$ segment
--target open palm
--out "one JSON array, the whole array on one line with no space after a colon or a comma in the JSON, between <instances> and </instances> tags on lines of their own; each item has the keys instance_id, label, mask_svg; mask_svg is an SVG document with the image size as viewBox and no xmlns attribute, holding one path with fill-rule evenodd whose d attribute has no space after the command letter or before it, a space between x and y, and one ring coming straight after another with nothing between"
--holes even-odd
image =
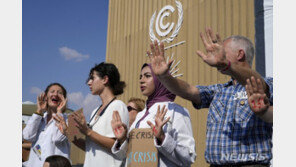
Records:
<instances>
[{"instance_id":1,"label":"open palm","mask_svg":"<svg viewBox=\"0 0 296 167\"><path fill-rule=\"evenodd\" d=\"M164 55L164 44L161 42L159 46L157 41L154 41L154 44L150 44L150 47L151 51L147 51L147 53L149 56L151 62L151 66L153 71L155 75L161 76L169 73L169 69L173 61L171 59L169 63L166 62Z\"/></svg>"},{"instance_id":2,"label":"open palm","mask_svg":"<svg viewBox=\"0 0 296 167\"><path fill-rule=\"evenodd\" d=\"M46 111L47 107L47 99L45 93L44 92L40 94L37 98L37 111L43 112Z\"/></svg>"},{"instance_id":3,"label":"open palm","mask_svg":"<svg viewBox=\"0 0 296 167\"><path fill-rule=\"evenodd\" d=\"M270 105L269 101L265 93L264 92L263 85L260 79L258 79L256 80L252 75L251 80L249 79L247 79L246 89L248 97L248 102L251 109L255 114L259 114L259 115L265 111L267 111L267 110Z\"/></svg>"},{"instance_id":4,"label":"open palm","mask_svg":"<svg viewBox=\"0 0 296 167\"><path fill-rule=\"evenodd\" d=\"M66 109L67 101L67 97L65 100L64 96L59 94L60 95L58 95L61 100L61 102L60 102L58 107L57 108L57 112L59 113L63 113Z\"/></svg>"},{"instance_id":5,"label":"open palm","mask_svg":"<svg viewBox=\"0 0 296 167\"><path fill-rule=\"evenodd\" d=\"M154 125L149 121L147 121L148 124L151 128L153 132L153 135L158 139L161 141L163 141L164 137L163 127L170 119L170 117L168 117L165 121L164 118L167 112L167 110L164 105L160 111L160 106L158 106L157 113L155 119L155 125Z\"/></svg>"},{"instance_id":6,"label":"open palm","mask_svg":"<svg viewBox=\"0 0 296 167\"><path fill-rule=\"evenodd\" d=\"M122 122L119 114L118 111L114 111L112 117L111 126L116 138L120 141L124 141L126 139L127 133L127 126L123 123Z\"/></svg>"},{"instance_id":7,"label":"open palm","mask_svg":"<svg viewBox=\"0 0 296 167\"><path fill-rule=\"evenodd\" d=\"M219 35L217 33L215 38L213 31L209 28L207 29L206 30L206 35L205 35L202 33L200 33L200 36L202 40L207 53L205 54L199 50L195 52L207 63L207 64L213 67L217 67L219 71L220 70L223 69L228 62L226 59L224 48Z\"/></svg>"}]
</instances>

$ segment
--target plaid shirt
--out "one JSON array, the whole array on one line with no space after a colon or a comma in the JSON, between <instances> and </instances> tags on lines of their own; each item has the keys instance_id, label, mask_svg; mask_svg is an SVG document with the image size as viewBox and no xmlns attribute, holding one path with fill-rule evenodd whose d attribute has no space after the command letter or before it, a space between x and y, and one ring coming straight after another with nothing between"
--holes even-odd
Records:
<instances>
[{"instance_id":1,"label":"plaid shirt","mask_svg":"<svg viewBox=\"0 0 296 167\"><path fill-rule=\"evenodd\" d=\"M250 110L245 89L245 87L239 84L234 85L232 80L227 83L207 86L195 86L199 89L201 100L201 105L193 104L196 109L204 108L209 108L209 111L207 120L206 145L205 158L208 163L218 165L251 162L269 163L272 157L272 140L271 142L272 134L272 123L267 123L263 121ZM264 78L265 81L269 88L270 96L270 104L273 105L273 78Z\"/></svg>"}]
</instances>

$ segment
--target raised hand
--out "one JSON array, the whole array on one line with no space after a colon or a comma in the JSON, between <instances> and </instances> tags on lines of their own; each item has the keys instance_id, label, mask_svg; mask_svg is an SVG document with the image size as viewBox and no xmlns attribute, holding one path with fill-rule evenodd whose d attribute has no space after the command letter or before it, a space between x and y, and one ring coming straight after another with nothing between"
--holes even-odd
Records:
<instances>
[{"instance_id":1,"label":"raised hand","mask_svg":"<svg viewBox=\"0 0 296 167\"><path fill-rule=\"evenodd\" d=\"M153 134L157 139L161 143L162 143L165 137L165 135L162 128L170 119L170 117L168 117L165 121L164 118L167 112L167 110L165 106L164 105L160 111L160 106L158 106L157 113L155 119L155 125L154 125L149 121L147 121L148 124L151 128L153 132Z\"/></svg>"},{"instance_id":2,"label":"raised hand","mask_svg":"<svg viewBox=\"0 0 296 167\"><path fill-rule=\"evenodd\" d=\"M118 140L121 144L126 140L127 136L127 126L123 123L122 122L119 114L118 111L114 111L112 117L111 125L116 138L118 139Z\"/></svg>"},{"instance_id":3,"label":"raised hand","mask_svg":"<svg viewBox=\"0 0 296 167\"><path fill-rule=\"evenodd\" d=\"M62 115L63 114L56 113L58 114L54 114L52 115L54 119L56 122L55 124L63 135L67 135L66 134L68 127Z\"/></svg>"},{"instance_id":4,"label":"raised hand","mask_svg":"<svg viewBox=\"0 0 296 167\"><path fill-rule=\"evenodd\" d=\"M249 79L247 79L246 90L248 97L248 102L251 109L256 115L263 115L267 110L270 105L269 101L265 93L264 92L263 85L260 79L258 79L256 80L252 75L251 80Z\"/></svg>"},{"instance_id":5,"label":"raised hand","mask_svg":"<svg viewBox=\"0 0 296 167\"><path fill-rule=\"evenodd\" d=\"M85 135L88 135L88 132L90 132L90 128L87 125L86 119L85 118L83 114L81 114L74 112L71 116L75 117L74 118L74 121L77 123L76 126L80 131L82 133Z\"/></svg>"},{"instance_id":6,"label":"raised hand","mask_svg":"<svg viewBox=\"0 0 296 167\"><path fill-rule=\"evenodd\" d=\"M147 53L151 62L151 66L153 71L155 75L160 76L162 76L169 73L169 69L171 65L173 62L173 60L170 60L168 64L166 61L164 55L164 44L161 42L159 46L158 43L155 39L154 43L150 44L151 53L150 51L147 51Z\"/></svg>"},{"instance_id":7,"label":"raised hand","mask_svg":"<svg viewBox=\"0 0 296 167\"><path fill-rule=\"evenodd\" d=\"M57 106L57 111L58 113L62 113L66 110L67 98L65 99L63 95L59 94L58 95L61 100L61 103L60 101L58 108Z\"/></svg>"},{"instance_id":8,"label":"raised hand","mask_svg":"<svg viewBox=\"0 0 296 167\"><path fill-rule=\"evenodd\" d=\"M37 98L37 113L42 114L47 110L47 98L44 92L40 94Z\"/></svg>"},{"instance_id":9,"label":"raised hand","mask_svg":"<svg viewBox=\"0 0 296 167\"><path fill-rule=\"evenodd\" d=\"M196 51L197 54L210 66L218 68L220 71L226 68L228 64L228 60L226 58L224 49L223 44L220 37L218 33L215 36L210 28L207 28L206 30L206 34L200 33L200 36L202 40L205 47L207 53L205 54L199 50Z\"/></svg>"}]
</instances>

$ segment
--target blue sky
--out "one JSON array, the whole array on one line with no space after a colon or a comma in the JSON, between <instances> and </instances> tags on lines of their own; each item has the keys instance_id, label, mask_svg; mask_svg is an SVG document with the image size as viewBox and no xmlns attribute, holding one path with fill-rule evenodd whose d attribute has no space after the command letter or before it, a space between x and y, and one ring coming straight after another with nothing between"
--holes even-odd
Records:
<instances>
[{"instance_id":1,"label":"blue sky","mask_svg":"<svg viewBox=\"0 0 296 167\"><path fill-rule=\"evenodd\" d=\"M38 0L27 0L22 2L22 96L22 101L36 103L36 96L45 89L48 84L54 82L59 82L67 88L69 102L68 107L75 110L81 107L88 113L97 106L100 101L98 96L92 96L87 85L85 84L90 68L99 63L105 60L108 18L108 0L90 0L86 1L78 0L52 0L48 1Z\"/></svg>"}]
</instances>

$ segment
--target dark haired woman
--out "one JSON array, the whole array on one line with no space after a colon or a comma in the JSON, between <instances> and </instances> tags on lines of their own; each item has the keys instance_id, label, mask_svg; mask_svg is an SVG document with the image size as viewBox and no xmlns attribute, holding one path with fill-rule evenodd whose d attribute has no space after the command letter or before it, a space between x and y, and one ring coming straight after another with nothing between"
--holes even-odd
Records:
<instances>
[{"instance_id":1,"label":"dark haired woman","mask_svg":"<svg viewBox=\"0 0 296 167\"><path fill-rule=\"evenodd\" d=\"M122 161L116 158L116 156L112 154L111 149L115 141L115 136L110 125L112 119L112 115L114 110L118 111L119 115L121 116L122 120L125 124L128 124L128 113L126 105L121 101L116 99L116 95L119 95L123 93L123 88L125 87L125 83L120 80L120 75L115 65L110 63L106 63L102 62L91 69L89 75L87 82L88 85L92 94L100 96L102 103L102 105L97 108L92 112L89 124L87 124L84 117L77 114L74 115L74 119L77 123L77 125L81 132L86 136L86 140L78 140L73 143L86 152L85 157L84 167L105 166L116 167L121 165Z\"/></svg>"},{"instance_id":2,"label":"dark haired woman","mask_svg":"<svg viewBox=\"0 0 296 167\"><path fill-rule=\"evenodd\" d=\"M37 110L32 116L29 120L26 126L23 130L23 138L28 141L32 142L29 159L24 165L30 167L41 167L45 161L46 157L53 155L60 155L69 158L70 150L70 144L65 134L66 129L65 125L61 123L54 120L55 115L59 115L65 119L67 119L65 114L63 114L66 108L66 102L67 104L66 95L67 93L65 89L61 84L57 83L53 83L48 85L44 93L40 94L37 98Z\"/></svg>"},{"instance_id":3,"label":"dark haired woman","mask_svg":"<svg viewBox=\"0 0 296 167\"><path fill-rule=\"evenodd\" d=\"M176 96L167 90L156 77L152 71L150 65L144 64L141 69L140 80L140 88L143 95L149 97L146 101L146 105L144 110L138 113L134 122L128 130L121 120L121 116L115 111L113 115L113 119L111 123L114 131L117 131L116 136L117 139L112 148L112 152L123 159L127 156L126 154L129 140L127 138L127 133L136 128L151 128L154 136L154 144L158 151L158 166L161 167L178 167L176 166L189 167L194 162L196 157L195 146L195 141L193 137L190 116L187 109L173 102ZM136 161L134 156L129 156L126 160L125 167L132 161Z\"/></svg>"},{"instance_id":4,"label":"dark haired woman","mask_svg":"<svg viewBox=\"0 0 296 167\"><path fill-rule=\"evenodd\" d=\"M57 155L54 155L47 157L44 163L43 167L71 167L71 165L70 161L66 158L62 156Z\"/></svg>"}]
</instances>

